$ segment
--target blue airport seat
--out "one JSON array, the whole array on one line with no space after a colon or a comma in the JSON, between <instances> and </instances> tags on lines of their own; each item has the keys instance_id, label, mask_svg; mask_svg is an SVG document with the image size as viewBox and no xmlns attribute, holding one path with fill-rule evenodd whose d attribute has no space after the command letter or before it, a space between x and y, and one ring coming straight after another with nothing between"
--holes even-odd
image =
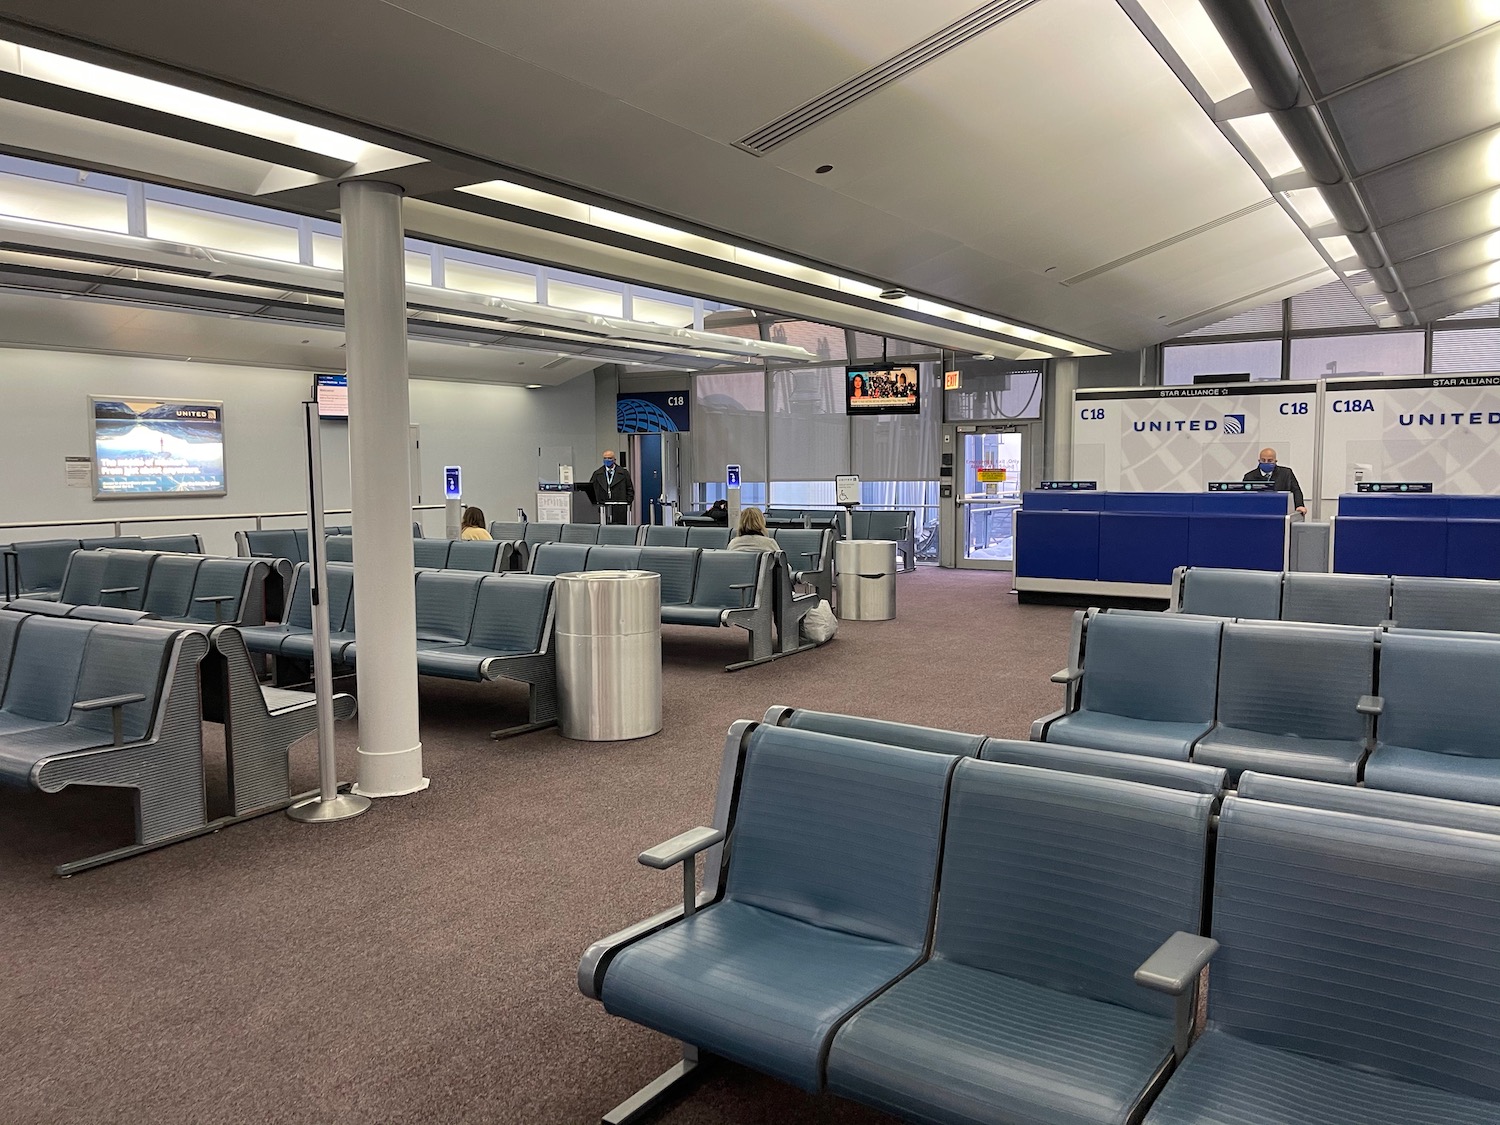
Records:
<instances>
[{"instance_id":1,"label":"blue airport seat","mask_svg":"<svg viewBox=\"0 0 1500 1125\"><path fill-rule=\"evenodd\" d=\"M418 641L417 664L420 673L479 681L487 679L499 662L541 653L546 646L553 582L548 578L519 575L480 576L472 606L472 623L463 642Z\"/></svg>"},{"instance_id":2,"label":"blue airport seat","mask_svg":"<svg viewBox=\"0 0 1500 1125\"><path fill-rule=\"evenodd\" d=\"M687 547L689 528L684 526L648 525L646 529L643 545L649 547Z\"/></svg>"},{"instance_id":3,"label":"blue airport seat","mask_svg":"<svg viewBox=\"0 0 1500 1125\"><path fill-rule=\"evenodd\" d=\"M641 570L641 558L642 548L631 546L603 545L591 549L588 554L586 570L590 571L609 570Z\"/></svg>"},{"instance_id":4,"label":"blue airport seat","mask_svg":"<svg viewBox=\"0 0 1500 1125\"><path fill-rule=\"evenodd\" d=\"M1376 744L1364 769L1366 786L1458 800L1500 804L1500 718L1492 707L1500 681L1500 639L1467 635L1412 635L1396 629L1383 635L1380 647L1380 679L1383 708L1378 720Z\"/></svg>"},{"instance_id":5,"label":"blue airport seat","mask_svg":"<svg viewBox=\"0 0 1500 1125\"><path fill-rule=\"evenodd\" d=\"M1208 733L1214 722L1221 626L1219 620L1166 614L1138 615L1100 613L1089 616L1085 634L1079 708L1045 723L1033 735L1042 741L1187 761L1195 744Z\"/></svg>"},{"instance_id":6,"label":"blue airport seat","mask_svg":"<svg viewBox=\"0 0 1500 1125\"><path fill-rule=\"evenodd\" d=\"M337 535L329 534L325 541L326 560L332 562L338 562L353 563L353 535Z\"/></svg>"},{"instance_id":7,"label":"blue airport seat","mask_svg":"<svg viewBox=\"0 0 1500 1125\"><path fill-rule=\"evenodd\" d=\"M477 602L482 576L474 572L423 573L417 576L415 591L416 636L419 648L431 644L463 644L468 640Z\"/></svg>"},{"instance_id":8,"label":"blue airport seat","mask_svg":"<svg viewBox=\"0 0 1500 1125\"><path fill-rule=\"evenodd\" d=\"M719 625L725 611L748 607L763 564L762 552L742 552L722 550L703 551L699 558L692 599L688 604L667 604L664 596L661 617L663 624ZM735 589L739 585L748 585L750 590Z\"/></svg>"},{"instance_id":9,"label":"blue airport seat","mask_svg":"<svg viewBox=\"0 0 1500 1125\"><path fill-rule=\"evenodd\" d=\"M585 544L566 543L550 541L540 541L533 549L529 572L533 574L554 576L558 574L580 572L585 570L591 547Z\"/></svg>"},{"instance_id":10,"label":"blue airport seat","mask_svg":"<svg viewBox=\"0 0 1500 1125\"><path fill-rule=\"evenodd\" d=\"M447 569L487 573L495 573L499 568L502 542L493 540L455 540L450 545L447 563Z\"/></svg>"},{"instance_id":11,"label":"blue airport seat","mask_svg":"<svg viewBox=\"0 0 1500 1125\"><path fill-rule=\"evenodd\" d=\"M1500 582L1469 579L1395 576L1392 581L1392 622L1399 628L1487 632L1500 634Z\"/></svg>"},{"instance_id":12,"label":"blue airport seat","mask_svg":"<svg viewBox=\"0 0 1500 1125\"><path fill-rule=\"evenodd\" d=\"M1282 575L1279 570L1274 572L1236 569L1214 569L1190 567L1182 575L1181 613L1260 620L1278 620L1281 616L1282 590Z\"/></svg>"},{"instance_id":13,"label":"blue airport seat","mask_svg":"<svg viewBox=\"0 0 1500 1125\"><path fill-rule=\"evenodd\" d=\"M536 544L561 541L564 524L560 523L540 523L534 521L525 523L522 537L527 544Z\"/></svg>"},{"instance_id":14,"label":"blue airport seat","mask_svg":"<svg viewBox=\"0 0 1500 1125\"><path fill-rule=\"evenodd\" d=\"M687 538L686 545L692 547L721 550L726 548L731 537L728 528L712 527L689 527L687 531Z\"/></svg>"},{"instance_id":15,"label":"blue airport seat","mask_svg":"<svg viewBox=\"0 0 1500 1125\"><path fill-rule=\"evenodd\" d=\"M1219 795L1226 787L1226 774L1222 769L1148 756L1036 741L989 738L984 740L978 757L984 760L1063 771L1213 795Z\"/></svg>"},{"instance_id":16,"label":"blue airport seat","mask_svg":"<svg viewBox=\"0 0 1500 1125\"><path fill-rule=\"evenodd\" d=\"M662 606L685 605L692 603L694 586L700 552L696 548L676 547L666 547L654 548L649 546L642 549L639 564L642 569L652 571L661 576L660 597Z\"/></svg>"},{"instance_id":17,"label":"blue airport seat","mask_svg":"<svg viewBox=\"0 0 1500 1125\"><path fill-rule=\"evenodd\" d=\"M559 541L566 543L574 543L593 544L598 543L601 525L594 523L567 523L562 525Z\"/></svg>"},{"instance_id":18,"label":"blue airport seat","mask_svg":"<svg viewBox=\"0 0 1500 1125\"><path fill-rule=\"evenodd\" d=\"M1236 792L1240 797L1338 812L1351 813L1419 824L1435 825L1500 835L1500 807L1463 800L1452 800L1409 793L1312 781L1248 771L1240 776Z\"/></svg>"},{"instance_id":19,"label":"blue airport seat","mask_svg":"<svg viewBox=\"0 0 1500 1125\"><path fill-rule=\"evenodd\" d=\"M891 746L968 757L976 756L986 741L984 736L850 715L774 706L766 713L765 721L789 728L827 734Z\"/></svg>"},{"instance_id":20,"label":"blue airport seat","mask_svg":"<svg viewBox=\"0 0 1500 1125\"><path fill-rule=\"evenodd\" d=\"M823 1086L823 1061L836 1027L867 998L913 966L921 956L931 918L950 757L761 725L748 738L724 891L717 901L622 948L608 964L599 994L607 1011L814 1092Z\"/></svg>"},{"instance_id":21,"label":"blue airport seat","mask_svg":"<svg viewBox=\"0 0 1500 1125\"><path fill-rule=\"evenodd\" d=\"M421 538L413 540L413 565L418 568L442 569L446 567L451 541L446 539Z\"/></svg>"},{"instance_id":22,"label":"blue airport seat","mask_svg":"<svg viewBox=\"0 0 1500 1125\"><path fill-rule=\"evenodd\" d=\"M524 542L527 523L517 521L515 522L490 522L489 529L492 539L500 541Z\"/></svg>"},{"instance_id":23,"label":"blue airport seat","mask_svg":"<svg viewBox=\"0 0 1500 1125\"><path fill-rule=\"evenodd\" d=\"M1172 999L1135 984L1134 972L1177 931L1197 932L1203 912L1205 862L1215 796L985 761L963 760L954 771L932 958L860 1009L837 1033L827 1060L829 1090L909 1120L1017 1125L1115 1125L1131 1120L1174 1054Z\"/></svg>"},{"instance_id":24,"label":"blue airport seat","mask_svg":"<svg viewBox=\"0 0 1500 1125\"><path fill-rule=\"evenodd\" d=\"M1218 822L1211 934L1222 944L1212 963L1207 1032L1195 1043L1143 1120L1148 1125L1495 1125L1500 1117L1500 902L1494 891L1500 838L1477 832L1230 797Z\"/></svg>"},{"instance_id":25,"label":"blue airport seat","mask_svg":"<svg viewBox=\"0 0 1500 1125\"><path fill-rule=\"evenodd\" d=\"M329 621L331 654L335 662L340 661L346 647L353 639L352 615L353 603L353 564L329 562L327 566L327 585L324 597ZM305 586L302 594L307 600L299 604L298 629L285 638L278 652L280 656L309 661L313 659L315 649L313 637L310 593ZM311 563L303 569L311 575Z\"/></svg>"},{"instance_id":26,"label":"blue airport seat","mask_svg":"<svg viewBox=\"0 0 1500 1125\"><path fill-rule=\"evenodd\" d=\"M1355 783L1370 740L1369 719L1358 710L1362 698L1374 694L1377 629L1313 624L1230 622L1224 625L1220 651L1217 724L1195 747L1193 761L1226 768L1232 777L1249 770L1351 784Z\"/></svg>"},{"instance_id":27,"label":"blue airport seat","mask_svg":"<svg viewBox=\"0 0 1500 1125\"><path fill-rule=\"evenodd\" d=\"M642 525L615 525L608 524L597 526L597 542L602 545L633 546L639 543L642 530Z\"/></svg>"},{"instance_id":28,"label":"blue airport seat","mask_svg":"<svg viewBox=\"0 0 1500 1125\"><path fill-rule=\"evenodd\" d=\"M1358 626L1377 626L1391 619L1391 581L1389 577L1372 575L1305 572L1288 572L1283 579L1281 617L1282 621L1297 621Z\"/></svg>"}]
</instances>

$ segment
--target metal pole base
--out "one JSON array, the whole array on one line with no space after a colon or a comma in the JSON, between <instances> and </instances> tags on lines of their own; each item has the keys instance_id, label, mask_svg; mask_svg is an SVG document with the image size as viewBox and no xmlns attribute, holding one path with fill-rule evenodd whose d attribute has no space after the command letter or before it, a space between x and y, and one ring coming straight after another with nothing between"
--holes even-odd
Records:
<instances>
[{"instance_id":1,"label":"metal pole base","mask_svg":"<svg viewBox=\"0 0 1500 1125\"><path fill-rule=\"evenodd\" d=\"M321 823L339 821L356 817L369 809L372 803L370 798L355 793L341 793L326 801L317 796L287 808L287 815L294 820L306 823Z\"/></svg>"}]
</instances>

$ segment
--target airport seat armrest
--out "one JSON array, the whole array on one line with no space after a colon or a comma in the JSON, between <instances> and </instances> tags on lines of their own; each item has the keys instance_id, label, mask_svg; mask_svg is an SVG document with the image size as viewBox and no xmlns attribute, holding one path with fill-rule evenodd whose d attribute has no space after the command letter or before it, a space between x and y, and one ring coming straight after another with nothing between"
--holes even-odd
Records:
<instances>
[{"instance_id":1,"label":"airport seat armrest","mask_svg":"<svg viewBox=\"0 0 1500 1125\"><path fill-rule=\"evenodd\" d=\"M117 708L130 704L144 701L147 697L141 693L131 693L80 701L73 704L74 710L87 712L107 708Z\"/></svg>"},{"instance_id":2,"label":"airport seat armrest","mask_svg":"<svg viewBox=\"0 0 1500 1125\"><path fill-rule=\"evenodd\" d=\"M1178 931L1160 945L1134 973L1135 983L1152 990L1179 997L1187 993L1201 972L1219 948L1219 941L1182 931Z\"/></svg>"},{"instance_id":3,"label":"airport seat armrest","mask_svg":"<svg viewBox=\"0 0 1500 1125\"><path fill-rule=\"evenodd\" d=\"M123 746L123 706L144 701L147 697L142 693L129 693L75 702L72 710L83 712L89 712L106 708L111 708L112 746Z\"/></svg>"},{"instance_id":4,"label":"airport seat armrest","mask_svg":"<svg viewBox=\"0 0 1500 1125\"><path fill-rule=\"evenodd\" d=\"M116 595L136 592L141 588L138 586L120 586L122 587L101 588L100 595Z\"/></svg>"},{"instance_id":5,"label":"airport seat armrest","mask_svg":"<svg viewBox=\"0 0 1500 1125\"><path fill-rule=\"evenodd\" d=\"M640 854L637 859L642 864L660 870L665 870L682 863L683 885L683 918L691 916L697 909L697 891L696 858L699 853L723 841L726 835L722 829L700 826L678 835Z\"/></svg>"},{"instance_id":6,"label":"airport seat armrest","mask_svg":"<svg viewBox=\"0 0 1500 1125\"><path fill-rule=\"evenodd\" d=\"M1387 630L1398 627L1398 624L1396 620L1392 618L1387 618L1382 620L1378 623L1378 627L1383 630Z\"/></svg>"},{"instance_id":7,"label":"airport seat armrest","mask_svg":"<svg viewBox=\"0 0 1500 1125\"><path fill-rule=\"evenodd\" d=\"M1174 1018L1173 1055L1180 1064L1191 1044L1198 993L1196 986L1202 971L1219 948L1219 941L1179 930L1168 938L1134 973L1134 981L1142 986L1174 997Z\"/></svg>"},{"instance_id":8,"label":"airport seat armrest","mask_svg":"<svg viewBox=\"0 0 1500 1125\"><path fill-rule=\"evenodd\" d=\"M746 608L750 605L748 592L755 590L756 583L741 583L731 585L731 589L736 590L740 592L741 605L740 608Z\"/></svg>"},{"instance_id":9,"label":"airport seat armrest","mask_svg":"<svg viewBox=\"0 0 1500 1125\"><path fill-rule=\"evenodd\" d=\"M1360 714L1370 716L1377 716L1383 713L1384 702L1383 697L1376 695L1362 695L1357 704L1357 710Z\"/></svg>"},{"instance_id":10,"label":"airport seat armrest","mask_svg":"<svg viewBox=\"0 0 1500 1125\"><path fill-rule=\"evenodd\" d=\"M680 834L638 855L638 863L659 870L666 870L724 840L724 830L708 827L697 827Z\"/></svg>"},{"instance_id":11,"label":"airport seat armrest","mask_svg":"<svg viewBox=\"0 0 1500 1125\"><path fill-rule=\"evenodd\" d=\"M1051 682L1059 684L1071 684L1082 678L1082 670L1078 668L1065 668L1053 674L1050 678Z\"/></svg>"}]
</instances>

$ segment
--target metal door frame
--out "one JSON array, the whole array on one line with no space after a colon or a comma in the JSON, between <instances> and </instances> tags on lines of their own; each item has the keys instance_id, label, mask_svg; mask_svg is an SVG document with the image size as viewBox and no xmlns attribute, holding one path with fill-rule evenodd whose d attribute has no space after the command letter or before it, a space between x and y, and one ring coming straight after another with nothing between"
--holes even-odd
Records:
<instances>
[{"instance_id":1,"label":"metal door frame","mask_svg":"<svg viewBox=\"0 0 1500 1125\"><path fill-rule=\"evenodd\" d=\"M1043 452L1044 428L1041 419L1012 422L961 422L944 424L942 451L953 455L953 477L943 479L942 483L952 485L954 495L942 497L939 502L939 562L942 567L979 570L1010 571L1015 567L1013 560L966 559L963 541L967 528L964 508L970 503L983 503L983 500L965 500L958 495L958 487L963 481L962 449L967 435L1015 433L1022 436L1021 491L1034 488L1040 477Z\"/></svg>"}]
</instances>

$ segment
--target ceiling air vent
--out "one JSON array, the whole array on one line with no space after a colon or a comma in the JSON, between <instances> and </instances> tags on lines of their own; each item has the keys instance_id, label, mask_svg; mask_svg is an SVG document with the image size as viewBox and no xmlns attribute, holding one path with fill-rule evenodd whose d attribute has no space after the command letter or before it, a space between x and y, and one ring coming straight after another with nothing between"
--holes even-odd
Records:
<instances>
[{"instance_id":1,"label":"ceiling air vent","mask_svg":"<svg viewBox=\"0 0 1500 1125\"><path fill-rule=\"evenodd\" d=\"M759 157L863 98L902 78L929 62L991 29L1005 19L1028 7L1038 0L993 0L908 48L758 129L735 143L738 147Z\"/></svg>"}]
</instances>

